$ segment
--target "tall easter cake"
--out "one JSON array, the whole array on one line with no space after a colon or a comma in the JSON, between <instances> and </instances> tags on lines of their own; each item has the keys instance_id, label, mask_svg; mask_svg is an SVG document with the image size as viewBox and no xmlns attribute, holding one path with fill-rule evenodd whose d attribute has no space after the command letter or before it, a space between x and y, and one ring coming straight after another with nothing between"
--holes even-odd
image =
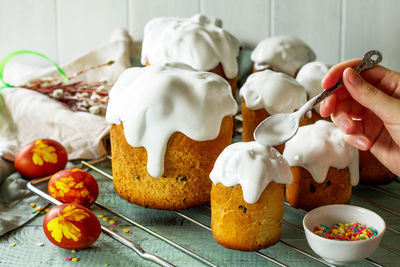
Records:
<instances>
[{"instance_id":1,"label":"tall easter cake","mask_svg":"<svg viewBox=\"0 0 400 267\"><path fill-rule=\"evenodd\" d=\"M238 65L237 60L241 43L232 35L222 28L222 20L198 14L188 18L164 17L154 18L147 23L144 30L141 61L143 65L157 65L169 62L179 62L187 64L197 70L214 72L225 78L230 83L234 96L236 91L236 79L238 72Z\"/></svg>"},{"instance_id":2,"label":"tall easter cake","mask_svg":"<svg viewBox=\"0 0 400 267\"><path fill-rule=\"evenodd\" d=\"M211 223L212 233L217 242L226 247L232 249L247 251L259 250L273 245L280 240L282 218L284 207L284 184L291 184L292 176L287 162L276 149L269 146L264 146L256 142L239 142L228 146L221 154L216 161L210 177L213 182L211 193Z\"/></svg>"},{"instance_id":3,"label":"tall easter cake","mask_svg":"<svg viewBox=\"0 0 400 267\"><path fill-rule=\"evenodd\" d=\"M283 73L269 70L264 70L250 75L240 90L240 97L242 101L241 108L243 123L243 130L242 135L245 142L254 140L253 135L255 128L265 119L271 115L279 113L287 113L294 112L307 102L307 94L304 88L293 78ZM283 151L284 145L280 145L276 147L281 154ZM307 123L307 119L305 117L300 124L303 125Z\"/></svg>"},{"instance_id":4,"label":"tall easter cake","mask_svg":"<svg viewBox=\"0 0 400 267\"><path fill-rule=\"evenodd\" d=\"M183 63L168 64L154 65L142 68L130 68L123 73L111 90L106 119L111 125L111 143L114 186L118 194L129 201L147 207L161 209L183 209L208 203L210 198L211 183L208 176L218 155L232 141L233 121L232 117L237 111L237 104L233 98L229 84L221 77L213 73L197 71Z\"/></svg>"}]
</instances>

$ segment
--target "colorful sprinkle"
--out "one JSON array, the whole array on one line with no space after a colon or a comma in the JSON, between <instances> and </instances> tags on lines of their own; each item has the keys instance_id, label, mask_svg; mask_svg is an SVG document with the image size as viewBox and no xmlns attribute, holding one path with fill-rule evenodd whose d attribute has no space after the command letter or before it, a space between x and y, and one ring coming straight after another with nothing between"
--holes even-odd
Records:
<instances>
[{"instance_id":1,"label":"colorful sprinkle","mask_svg":"<svg viewBox=\"0 0 400 267\"><path fill-rule=\"evenodd\" d=\"M16 245L16 243L11 243L10 245L11 247L15 247Z\"/></svg>"},{"instance_id":2,"label":"colorful sprinkle","mask_svg":"<svg viewBox=\"0 0 400 267\"><path fill-rule=\"evenodd\" d=\"M41 242L39 243L36 244L41 247L44 246L44 243Z\"/></svg>"},{"instance_id":3,"label":"colorful sprinkle","mask_svg":"<svg viewBox=\"0 0 400 267\"><path fill-rule=\"evenodd\" d=\"M75 262L79 261L79 258L72 258L72 261Z\"/></svg>"},{"instance_id":4,"label":"colorful sprinkle","mask_svg":"<svg viewBox=\"0 0 400 267\"><path fill-rule=\"evenodd\" d=\"M71 250L72 253L76 253L76 250Z\"/></svg>"},{"instance_id":5,"label":"colorful sprinkle","mask_svg":"<svg viewBox=\"0 0 400 267\"><path fill-rule=\"evenodd\" d=\"M111 225L115 225L116 224L114 220L110 220L109 222Z\"/></svg>"},{"instance_id":6,"label":"colorful sprinkle","mask_svg":"<svg viewBox=\"0 0 400 267\"><path fill-rule=\"evenodd\" d=\"M109 264L105 264L105 266L109 266Z\"/></svg>"},{"instance_id":7,"label":"colorful sprinkle","mask_svg":"<svg viewBox=\"0 0 400 267\"><path fill-rule=\"evenodd\" d=\"M108 221L108 217L103 217L103 221Z\"/></svg>"},{"instance_id":8,"label":"colorful sprinkle","mask_svg":"<svg viewBox=\"0 0 400 267\"><path fill-rule=\"evenodd\" d=\"M100 214L96 216L100 217L98 218L103 218L105 216L101 214Z\"/></svg>"},{"instance_id":9,"label":"colorful sprinkle","mask_svg":"<svg viewBox=\"0 0 400 267\"><path fill-rule=\"evenodd\" d=\"M68 257L68 256L64 259L67 261L71 261L72 259L72 257Z\"/></svg>"},{"instance_id":10,"label":"colorful sprinkle","mask_svg":"<svg viewBox=\"0 0 400 267\"><path fill-rule=\"evenodd\" d=\"M35 208L36 207L36 203L33 203L33 202L29 204L32 208Z\"/></svg>"},{"instance_id":11,"label":"colorful sprinkle","mask_svg":"<svg viewBox=\"0 0 400 267\"><path fill-rule=\"evenodd\" d=\"M314 228L314 233L320 236L328 239L348 241L352 241L363 240L372 238L377 235L377 231L373 228L369 227L359 223L343 224L335 224L330 227L322 224Z\"/></svg>"},{"instance_id":12,"label":"colorful sprinkle","mask_svg":"<svg viewBox=\"0 0 400 267\"><path fill-rule=\"evenodd\" d=\"M130 231L130 229L129 228L125 228L122 230L126 233L129 233Z\"/></svg>"}]
</instances>

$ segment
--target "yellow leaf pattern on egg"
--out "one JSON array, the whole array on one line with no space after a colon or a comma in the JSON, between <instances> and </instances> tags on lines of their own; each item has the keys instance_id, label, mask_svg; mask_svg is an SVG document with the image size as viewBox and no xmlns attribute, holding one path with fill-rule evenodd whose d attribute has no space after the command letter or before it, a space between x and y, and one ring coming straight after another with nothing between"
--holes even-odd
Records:
<instances>
[{"instance_id":1,"label":"yellow leaf pattern on egg","mask_svg":"<svg viewBox=\"0 0 400 267\"><path fill-rule=\"evenodd\" d=\"M56 241L60 243L63 237L74 240L74 241L78 241L82 234L80 229L73 224L73 222L78 222L90 216L86 211L78 208L74 205L71 205L64 208L63 212L49 222L46 227L51 233L52 238Z\"/></svg>"},{"instance_id":2,"label":"yellow leaf pattern on egg","mask_svg":"<svg viewBox=\"0 0 400 267\"><path fill-rule=\"evenodd\" d=\"M76 198L83 197L90 195L89 191L85 188L84 189L84 185L83 181L82 181L78 183L76 181L72 176L67 176L69 177L65 177L58 179L60 180L55 181L55 185L56 189L54 193L54 197L64 197L68 192L69 196L75 196ZM53 193L52 191L49 192Z\"/></svg>"},{"instance_id":3,"label":"yellow leaf pattern on egg","mask_svg":"<svg viewBox=\"0 0 400 267\"><path fill-rule=\"evenodd\" d=\"M57 150L52 146L50 146L44 143L42 139L38 139L35 143L35 145L33 149L32 150L33 154L32 156L32 160L35 165L39 165L41 166L45 162L53 163L53 164L57 163L58 159L57 153L55 151Z\"/></svg>"}]
</instances>

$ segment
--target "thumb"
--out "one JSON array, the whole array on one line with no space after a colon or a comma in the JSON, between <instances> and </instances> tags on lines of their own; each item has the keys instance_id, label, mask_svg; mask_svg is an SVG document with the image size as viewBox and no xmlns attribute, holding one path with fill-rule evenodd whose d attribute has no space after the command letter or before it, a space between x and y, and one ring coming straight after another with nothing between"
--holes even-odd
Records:
<instances>
[{"instance_id":1,"label":"thumb","mask_svg":"<svg viewBox=\"0 0 400 267\"><path fill-rule=\"evenodd\" d=\"M355 70L351 68L347 68L343 74L343 81L348 91L355 100L365 107L369 109L375 113L382 121L387 122L393 122L393 114L400 114L400 100L388 95L365 81Z\"/></svg>"}]
</instances>

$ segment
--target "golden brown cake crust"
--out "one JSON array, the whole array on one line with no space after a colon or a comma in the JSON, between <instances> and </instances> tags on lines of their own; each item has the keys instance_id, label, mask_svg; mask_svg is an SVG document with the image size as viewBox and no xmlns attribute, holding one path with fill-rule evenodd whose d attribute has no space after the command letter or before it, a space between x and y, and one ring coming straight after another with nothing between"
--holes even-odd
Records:
<instances>
[{"instance_id":1,"label":"golden brown cake crust","mask_svg":"<svg viewBox=\"0 0 400 267\"><path fill-rule=\"evenodd\" d=\"M211 196L211 223L212 233L217 242L226 248L245 251L253 251L262 249L273 245L279 241L281 233L281 226L284 207L284 185L271 182L261 195L258 201L253 204L249 204L244 201L241 186L239 185L232 187L226 187L222 184L212 185Z\"/></svg>"},{"instance_id":2,"label":"golden brown cake crust","mask_svg":"<svg viewBox=\"0 0 400 267\"><path fill-rule=\"evenodd\" d=\"M215 69L209 70L209 71L217 74L224 78L226 80L227 80L230 85L232 89L232 93L234 98L236 99L237 83L237 77L236 77L232 79L227 78L225 74L221 63L214 68Z\"/></svg>"},{"instance_id":3,"label":"golden brown cake crust","mask_svg":"<svg viewBox=\"0 0 400 267\"><path fill-rule=\"evenodd\" d=\"M398 177L394 174L375 158L375 156L369 151L361 151L360 149L359 153L360 175L360 182L366 184L388 184Z\"/></svg>"},{"instance_id":4,"label":"golden brown cake crust","mask_svg":"<svg viewBox=\"0 0 400 267\"><path fill-rule=\"evenodd\" d=\"M225 117L222 122L221 129L219 135L216 139L208 141L195 141L178 132L173 134L169 139L164 162L165 166L163 176L155 178L149 175L147 171L147 153L144 147L135 148L130 146L126 141L123 130L123 125L111 125L110 136L111 134L112 165L115 191L123 198L133 203L146 207L158 209L184 209L209 203L210 197L211 181L208 176L213 167L215 160L225 147L232 143L233 120L232 117Z\"/></svg>"},{"instance_id":5,"label":"golden brown cake crust","mask_svg":"<svg viewBox=\"0 0 400 267\"><path fill-rule=\"evenodd\" d=\"M304 168L292 165L291 170L293 177L293 181L291 185L286 186L285 192L287 201L289 202L291 206L309 211L320 206L332 204L345 204L349 203L351 197L352 187L350 183L350 174L348 168L340 169L333 168L331 167L328 172L327 177L323 183L319 183L315 182L311 174Z\"/></svg>"}]
</instances>

